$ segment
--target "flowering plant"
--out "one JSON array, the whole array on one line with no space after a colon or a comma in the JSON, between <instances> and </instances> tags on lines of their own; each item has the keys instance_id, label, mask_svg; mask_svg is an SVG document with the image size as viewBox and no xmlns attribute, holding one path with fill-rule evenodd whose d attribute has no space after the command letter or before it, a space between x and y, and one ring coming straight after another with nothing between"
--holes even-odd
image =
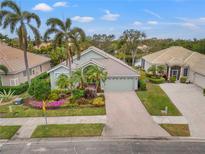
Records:
<instances>
[{"instance_id":1,"label":"flowering plant","mask_svg":"<svg viewBox=\"0 0 205 154\"><path fill-rule=\"evenodd\" d=\"M58 108L64 104L66 102L63 100L58 100L60 101L55 101L46 103L46 109L54 109ZM42 109L43 105L43 102L41 101L33 101L29 102L29 104L30 106L38 109Z\"/></svg>"}]
</instances>

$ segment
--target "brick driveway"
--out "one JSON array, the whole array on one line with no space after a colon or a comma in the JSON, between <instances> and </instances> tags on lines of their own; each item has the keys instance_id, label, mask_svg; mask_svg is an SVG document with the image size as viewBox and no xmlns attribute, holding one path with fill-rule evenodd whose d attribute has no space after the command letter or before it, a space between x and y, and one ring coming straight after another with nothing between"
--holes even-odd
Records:
<instances>
[{"instance_id":1,"label":"brick driveway","mask_svg":"<svg viewBox=\"0 0 205 154\"><path fill-rule=\"evenodd\" d=\"M107 119L106 126L103 133L103 136L115 136L119 137L126 136L150 137L158 137L169 136L167 132L162 129L159 125L155 123L144 107L135 93L136 92L105 92L106 104Z\"/></svg>"}]
</instances>

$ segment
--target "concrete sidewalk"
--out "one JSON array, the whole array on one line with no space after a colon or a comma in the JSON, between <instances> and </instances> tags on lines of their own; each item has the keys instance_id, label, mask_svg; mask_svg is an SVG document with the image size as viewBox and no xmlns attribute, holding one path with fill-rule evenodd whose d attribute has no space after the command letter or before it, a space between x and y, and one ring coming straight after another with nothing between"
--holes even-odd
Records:
<instances>
[{"instance_id":1,"label":"concrete sidewalk","mask_svg":"<svg viewBox=\"0 0 205 154\"><path fill-rule=\"evenodd\" d=\"M188 124L188 122L184 116L152 116L153 119L156 123L161 124Z\"/></svg>"},{"instance_id":2,"label":"concrete sidewalk","mask_svg":"<svg viewBox=\"0 0 205 154\"><path fill-rule=\"evenodd\" d=\"M21 127L18 131L14 137L15 138L30 138L34 130L38 125L42 125L45 124L45 118L43 117L30 117L28 118L0 118L0 125L4 126L15 125L21 125ZM106 123L106 116L68 116L64 117L49 117L47 118L48 124L77 124L100 123Z\"/></svg>"}]
</instances>

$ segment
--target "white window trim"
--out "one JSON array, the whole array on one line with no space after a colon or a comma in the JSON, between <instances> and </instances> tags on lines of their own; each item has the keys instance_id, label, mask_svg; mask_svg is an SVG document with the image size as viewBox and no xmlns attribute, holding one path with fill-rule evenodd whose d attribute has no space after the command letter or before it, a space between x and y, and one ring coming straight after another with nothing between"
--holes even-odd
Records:
<instances>
[{"instance_id":1,"label":"white window trim","mask_svg":"<svg viewBox=\"0 0 205 154\"><path fill-rule=\"evenodd\" d=\"M16 86L19 84L19 79L17 78L12 78L14 79L10 79L10 86ZM12 85L12 80L14 84L15 85Z\"/></svg>"}]
</instances>

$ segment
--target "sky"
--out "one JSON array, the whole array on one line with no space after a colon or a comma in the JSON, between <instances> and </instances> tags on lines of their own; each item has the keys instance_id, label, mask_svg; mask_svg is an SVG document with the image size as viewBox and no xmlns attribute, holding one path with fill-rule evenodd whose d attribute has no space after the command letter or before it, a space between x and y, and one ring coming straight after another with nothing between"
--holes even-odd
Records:
<instances>
[{"instance_id":1,"label":"sky","mask_svg":"<svg viewBox=\"0 0 205 154\"><path fill-rule=\"evenodd\" d=\"M107 34L113 34L119 37L125 29L136 29L145 32L149 38L154 37L160 38L187 39L191 39L196 38L198 39L205 38L205 0L14 0L19 4L23 10L34 12L40 16L42 23L40 30L43 34L47 27L45 23L48 18L55 17L65 20L67 18L72 18L72 27L80 27L84 29L87 35L92 35L96 33ZM0 32L1 32L10 36L15 36L10 34L9 30L2 30L1 28Z\"/></svg>"}]
</instances>

